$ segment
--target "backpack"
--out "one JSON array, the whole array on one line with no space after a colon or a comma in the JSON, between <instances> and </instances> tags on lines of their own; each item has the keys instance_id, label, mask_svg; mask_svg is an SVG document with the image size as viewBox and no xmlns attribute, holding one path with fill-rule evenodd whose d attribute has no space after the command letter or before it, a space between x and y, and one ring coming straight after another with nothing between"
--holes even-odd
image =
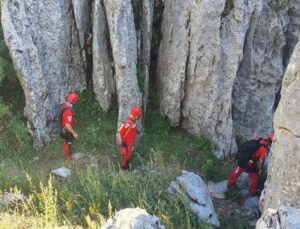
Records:
<instances>
[{"instance_id":1,"label":"backpack","mask_svg":"<svg viewBox=\"0 0 300 229\"><path fill-rule=\"evenodd\" d=\"M260 143L260 139L261 140L263 139L261 138L257 139L254 139L247 141L238 147L238 150L235 156L235 158L237 161L239 166L243 168L244 168L250 172L256 172L257 168L256 160L255 162L255 166L250 168L247 163L252 157L255 152L262 146L267 146L265 145Z\"/></svg>"},{"instance_id":2,"label":"backpack","mask_svg":"<svg viewBox=\"0 0 300 229\"><path fill-rule=\"evenodd\" d=\"M53 138L54 138L60 135L61 131L61 128L62 116L64 112L65 111L72 108L65 108L64 109L63 104L55 104L48 113L46 117L46 130L50 137Z\"/></svg>"}]
</instances>

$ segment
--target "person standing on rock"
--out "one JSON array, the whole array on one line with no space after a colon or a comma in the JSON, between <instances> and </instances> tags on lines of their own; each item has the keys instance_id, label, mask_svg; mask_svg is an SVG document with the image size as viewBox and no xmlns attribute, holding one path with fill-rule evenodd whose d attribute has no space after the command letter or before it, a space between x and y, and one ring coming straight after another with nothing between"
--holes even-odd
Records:
<instances>
[{"instance_id":1,"label":"person standing on rock","mask_svg":"<svg viewBox=\"0 0 300 229\"><path fill-rule=\"evenodd\" d=\"M267 139L259 138L255 138L248 141L240 146L237 155L243 155L239 158L245 157L242 159L238 160L238 165L234 169L229 179L227 184L227 188L229 188L236 183L237 180L243 171L249 174L250 180L250 195L253 196L257 195L258 186L259 182L259 178L262 172L264 161L269 151L269 149L274 139L274 132Z\"/></svg>"},{"instance_id":2,"label":"person standing on rock","mask_svg":"<svg viewBox=\"0 0 300 229\"><path fill-rule=\"evenodd\" d=\"M129 163L132 157L133 150L134 148L135 142L138 132L138 130L136 126L136 122L142 115L142 109L137 106L136 106L131 109L131 115L127 118L126 122L122 125L119 132L121 141L122 143L120 149L120 154L122 155L121 166L122 170L128 170L129 168Z\"/></svg>"},{"instance_id":3,"label":"person standing on rock","mask_svg":"<svg viewBox=\"0 0 300 229\"><path fill-rule=\"evenodd\" d=\"M61 133L61 137L63 140L63 153L65 160L72 160L72 145L74 140L78 138L78 134L76 133L74 129L76 122L75 116L73 110L72 111L73 105L74 105L78 102L79 98L78 94L73 92L66 97L66 101L63 105L63 111L61 121L62 119L61 125L62 129Z\"/></svg>"}]
</instances>

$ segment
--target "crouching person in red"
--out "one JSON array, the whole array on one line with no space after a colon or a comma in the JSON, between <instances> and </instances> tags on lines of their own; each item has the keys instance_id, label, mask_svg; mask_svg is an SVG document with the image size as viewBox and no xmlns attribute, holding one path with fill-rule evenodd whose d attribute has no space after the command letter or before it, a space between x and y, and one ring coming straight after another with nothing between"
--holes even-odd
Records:
<instances>
[{"instance_id":1,"label":"crouching person in red","mask_svg":"<svg viewBox=\"0 0 300 229\"><path fill-rule=\"evenodd\" d=\"M72 160L72 145L74 140L78 138L78 134L76 133L74 129L76 122L75 116L72 109L73 105L74 105L78 102L79 98L78 94L74 93L70 93L66 98L66 102L63 105L64 111L63 109L61 126L62 128L61 137L63 140L63 153L65 160Z\"/></svg>"},{"instance_id":2,"label":"crouching person in red","mask_svg":"<svg viewBox=\"0 0 300 229\"><path fill-rule=\"evenodd\" d=\"M242 172L247 172L250 178L250 195L253 196L257 195L258 186L259 182L259 178L262 172L264 161L269 151L269 149L274 139L274 134L272 134L266 139L260 138L256 138L249 141L241 145L239 148L237 155L241 155L239 160L238 158L238 165L234 169L228 181L227 186L229 188L234 185L238 178Z\"/></svg>"},{"instance_id":3,"label":"crouching person in red","mask_svg":"<svg viewBox=\"0 0 300 229\"><path fill-rule=\"evenodd\" d=\"M131 109L131 115L127 118L126 122L122 125L120 131L119 131L122 144L120 148L120 154L122 155L121 166L122 170L128 170L129 168L129 163L132 157L133 152L136 138L138 133L138 130L136 126L136 122L142 115L142 110L138 107L136 106Z\"/></svg>"}]
</instances>

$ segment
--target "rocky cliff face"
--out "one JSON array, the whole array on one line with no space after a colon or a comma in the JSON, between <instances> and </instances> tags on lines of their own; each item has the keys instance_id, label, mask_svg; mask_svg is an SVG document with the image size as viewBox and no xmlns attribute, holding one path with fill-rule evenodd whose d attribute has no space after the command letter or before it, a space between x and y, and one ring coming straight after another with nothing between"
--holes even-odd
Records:
<instances>
[{"instance_id":1,"label":"rocky cliff face","mask_svg":"<svg viewBox=\"0 0 300 229\"><path fill-rule=\"evenodd\" d=\"M33 2L16 0L10 1L4 0L2 9L4 34L26 95L26 107L25 112L36 139L42 141L47 138L44 128L44 118L48 108L55 101L62 101L68 91L85 89L85 74L90 72L89 57L92 53L93 66L92 71L94 91L103 110L107 112L116 99L119 107L118 126L124 121L133 105L142 105L146 108L149 91L149 77L158 90L161 113L169 119L172 127L181 126L197 136L204 136L214 144L216 157L222 158L236 150L235 137L240 136L246 138L257 135L263 137L272 131L272 120L286 65L299 35L300 16L299 11L300 5L298 0L290 0L287 6L268 0L250 0L246 1L234 0L185 0L144 0L138 2L140 23L135 26L131 0L96 0L92 1L62 0ZM144 85L138 85L137 74L137 61L145 76ZM158 58L150 59L155 56L158 49ZM163 13L161 21L157 20ZM92 38L92 48L89 46ZM149 75L149 71L156 74Z\"/></svg>"},{"instance_id":2,"label":"rocky cliff face","mask_svg":"<svg viewBox=\"0 0 300 229\"><path fill-rule=\"evenodd\" d=\"M283 59L283 51L285 44L285 38L281 21L275 11L271 8L269 4L265 3L260 14L251 24L248 31L244 52L244 58L240 66L234 86L233 95L233 115L236 134L247 139L254 136L258 136L265 137L273 131L273 116L275 109L275 98L279 90L284 72Z\"/></svg>"},{"instance_id":3,"label":"rocky cliff face","mask_svg":"<svg viewBox=\"0 0 300 229\"><path fill-rule=\"evenodd\" d=\"M246 2L236 1L192 1L165 1L162 30L163 34L159 52L158 69L158 85L161 101L160 106L162 113L169 118L172 126L181 125L195 134L207 137L217 147L216 155L221 158L234 151L236 147L234 138L231 106L232 89L239 65L242 60L245 41L251 27L260 17L263 5L262 1L256 0Z\"/></svg>"},{"instance_id":4,"label":"rocky cliff face","mask_svg":"<svg viewBox=\"0 0 300 229\"><path fill-rule=\"evenodd\" d=\"M300 42L298 42L287 69L282 86L281 95L282 96L274 118L274 123L276 139L272 146L272 151L270 159L270 165L268 171L268 175L261 201L261 209L263 213L269 208L277 209L282 205L289 206L300 209L300 200L299 196L300 190L300 168L299 164L300 158L300 115L299 117L300 109L299 103L300 101Z\"/></svg>"},{"instance_id":5,"label":"rocky cliff face","mask_svg":"<svg viewBox=\"0 0 300 229\"><path fill-rule=\"evenodd\" d=\"M35 144L39 147L47 138L47 134L45 131L45 118L47 111L55 102L62 102L69 91L82 91L85 87L85 76L83 58L80 48L79 33L75 21L73 5L71 1L57 0L28 1L18 0L4 0L2 3L2 23L6 42L8 46L19 78L25 93L26 105L24 113L28 120L30 127L34 134Z\"/></svg>"}]
</instances>

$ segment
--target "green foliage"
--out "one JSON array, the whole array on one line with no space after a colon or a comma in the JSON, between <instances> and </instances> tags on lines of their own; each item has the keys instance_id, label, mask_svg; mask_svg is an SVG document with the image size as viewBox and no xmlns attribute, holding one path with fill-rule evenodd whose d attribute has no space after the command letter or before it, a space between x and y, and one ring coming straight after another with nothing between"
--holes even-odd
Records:
<instances>
[{"instance_id":1,"label":"green foliage","mask_svg":"<svg viewBox=\"0 0 300 229\"><path fill-rule=\"evenodd\" d=\"M139 30L141 26L140 24L142 20L142 1L140 0L131 0L131 5L132 3L134 17L135 25L136 30Z\"/></svg>"},{"instance_id":2,"label":"green foliage","mask_svg":"<svg viewBox=\"0 0 300 229\"><path fill-rule=\"evenodd\" d=\"M18 143L21 144L28 143L30 140L31 139L27 129L23 121L22 122L19 115L14 115L9 122L8 126L11 131L13 134Z\"/></svg>"},{"instance_id":3,"label":"green foliage","mask_svg":"<svg viewBox=\"0 0 300 229\"><path fill-rule=\"evenodd\" d=\"M277 12L284 9L289 6L289 0L279 0L271 2L271 8L275 11Z\"/></svg>"},{"instance_id":4,"label":"green foliage","mask_svg":"<svg viewBox=\"0 0 300 229\"><path fill-rule=\"evenodd\" d=\"M10 116L11 114L9 106L5 105L3 102L2 98L0 96L0 119Z\"/></svg>"},{"instance_id":5,"label":"green foliage","mask_svg":"<svg viewBox=\"0 0 300 229\"><path fill-rule=\"evenodd\" d=\"M69 226L80 225L84 227L90 226L96 228L103 224L105 218L110 217L114 212L126 207L136 207L145 208L150 214L154 214L160 217L167 228L205 228L191 211L186 199L181 196L171 196L166 191L169 183L184 169L206 173L209 178L216 179L224 179L227 174L223 172L224 164L216 159L212 152L212 147L207 140L191 136L181 129L171 129L166 119L151 105L144 116L144 135L141 143L134 153L132 163L133 171L126 173L118 170L120 158L115 140L117 116L117 110L113 110L107 113L102 112L99 104L95 101L91 92L85 92L80 97L80 102L73 108L78 122L76 129L79 134L79 138L74 144L75 151L81 153L85 156L78 161L70 163L63 161L61 143L60 138L48 145L44 150L34 151L31 146L30 138L20 116L13 116L7 124L6 135L0 135L0 158L3 163L0 167L0 190L8 190L11 186L16 186L26 193L31 195L32 201L29 207L28 218L36 219L38 229L46 225L63 225L65 221ZM58 178L47 183L48 174L50 170L60 166L66 166L72 169L72 176L67 180L63 181ZM30 186L26 180L26 174L31 175ZM92 163L96 165L91 168Z\"/></svg>"},{"instance_id":6,"label":"green foliage","mask_svg":"<svg viewBox=\"0 0 300 229\"><path fill-rule=\"evenodd\" d=\"M233 201L237 201L235 202L241 203L243 201L243 197L239 192L240 190L234 186L230 187L225 193L225 198L227 199L231 199Z\"/></svg>"},{"instance_id":7,"label":"green foliage","mask_svg":"<svg viewBox=\"0 0 300 229\"><path fill-rule=\"evenodd\" d=\"M137 76L138 84L140 91L143 91L144 87L145 74L142 69L138 68L137 69Z\"/></svg>"}]
</instances>

